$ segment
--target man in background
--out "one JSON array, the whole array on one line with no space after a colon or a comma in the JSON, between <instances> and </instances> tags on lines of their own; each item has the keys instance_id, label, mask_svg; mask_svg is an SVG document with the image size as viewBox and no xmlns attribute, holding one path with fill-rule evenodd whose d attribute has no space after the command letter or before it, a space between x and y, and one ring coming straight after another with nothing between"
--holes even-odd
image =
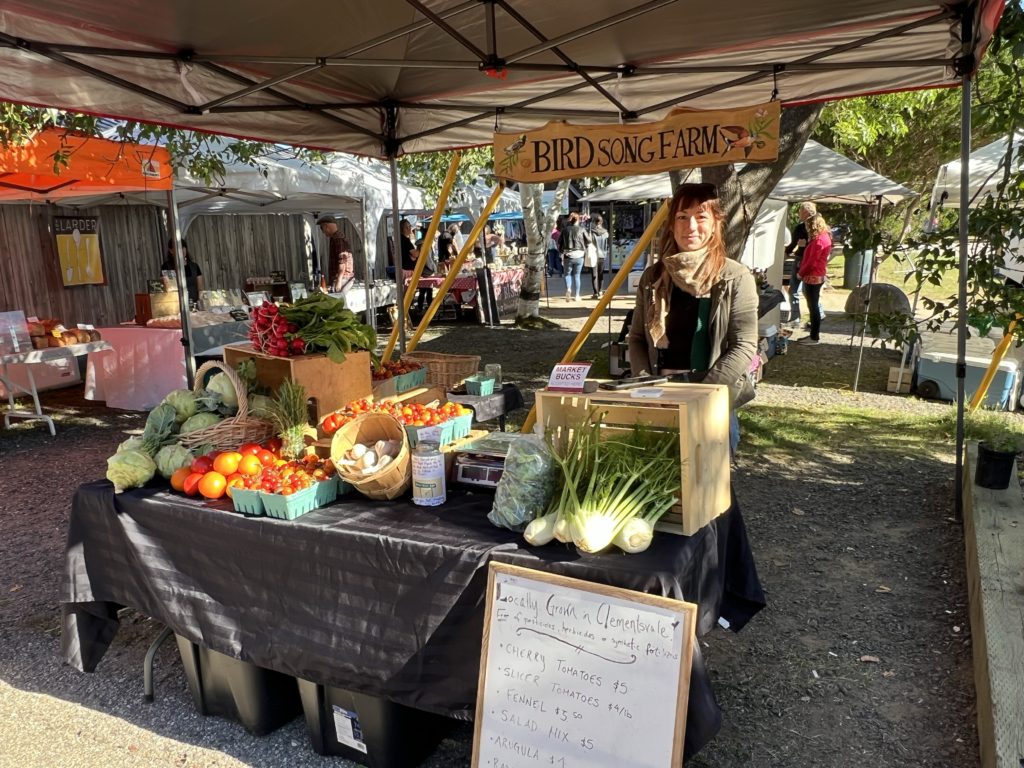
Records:
<instances>
[{"instance_id":1,"label":"man in background","mask_svg":"<svg viewBox=\"0 0 1024 768\"><path fill-rule=\"evenodd\" d=\"M316 223L329 241L327 271L327 291L333 293L345 292L354 280L354 259L349 242L341 233L336 218L329 215L319 217Z\"/></svg>"}]
</instances>

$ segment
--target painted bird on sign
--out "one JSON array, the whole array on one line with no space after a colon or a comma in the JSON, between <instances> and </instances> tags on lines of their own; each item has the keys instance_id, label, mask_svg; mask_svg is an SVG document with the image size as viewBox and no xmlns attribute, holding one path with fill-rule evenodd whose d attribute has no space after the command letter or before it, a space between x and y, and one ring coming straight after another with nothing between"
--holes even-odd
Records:
<instances>
[{"instance_id":1,"label":"painted bird on sign","mask_svg":"<svg viewBox=\"0 0 1024 768\"><path fill-rule=\"evenodd\" d=\"M527 137L524 133L514 142L506 147L505 146L504 152L508 155L512 155L517 153L524 148L527 141Z\"/></svg>"},{"instance_id":2,"label":"painted bird on sign","mask_svg":"<svg viewBox=\"0 0 1024 768\"><path fill-rule=\"evenodd\" d=\"M743 148L745 157L749 157L755 145L762 148L766 142L758 140L758 135L743 127L734 125L732 126L722 126L719 130L722 137L726 144L726 147L721 154L723 156L731 150L735 148Z\"/></svg>"}]
</instances>

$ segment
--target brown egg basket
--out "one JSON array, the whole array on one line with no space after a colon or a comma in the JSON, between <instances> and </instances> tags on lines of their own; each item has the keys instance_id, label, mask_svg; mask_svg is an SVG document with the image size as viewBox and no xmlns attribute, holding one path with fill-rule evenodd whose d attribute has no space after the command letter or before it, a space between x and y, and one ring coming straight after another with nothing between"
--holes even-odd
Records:
<instances>
[{"instance_id":1,"label":"brown egg basket","mask_svg":"<svg viewBox=\"0 0 1024 768\"><path fill-rule=\"evenodd\" d=\"M411 485L411 454L405 429L399 421L388 414L368 413L357 417L343 426L334 434L331 445L331 459L342 479L368 498L379 500L392 500L407 492ZM363 475L358 472L352 472L340 462L349 449L358 443L371 444L379 440L401 440L400 452L386 467L370 475Z\"/></svg>"}]
</instances>

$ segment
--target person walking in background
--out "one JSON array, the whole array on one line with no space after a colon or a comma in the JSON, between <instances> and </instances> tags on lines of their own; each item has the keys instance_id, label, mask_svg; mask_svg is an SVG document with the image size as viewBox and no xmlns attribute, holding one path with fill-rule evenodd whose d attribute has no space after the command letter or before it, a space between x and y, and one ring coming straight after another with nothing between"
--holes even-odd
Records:
<instances>
[{"instance_id":1,"label":"person walking in background","mask_svg":"<svg viewBox=\"0 0 1024 768\"><path fill-rule=\"evenodd\" d=\"M597 250L597 263L592 273L593 291L592 298L597 299L603 294L603 283L608 257L608 247L609 237L608 232L603 226L603 217L596 213L591 219L590 235Z\"/></svg>"},{"instance_id":2,"label":"person walking in background","mask_svg":"<svg viewBox=\"0 0 1024 768\"><path fill-rule=\"evenodd\" d=\"M559 240L559 251L563 257L566 286L566 301L580 301L581 281L581 275L585 257L586 239L584 231L579 224L579 213L573 212L568 215L567 223L560 233Z\"/></svg>"},{"instance_id":3,"label":"person walking in background","mask_svg":"<svg viewBox=\"0 0 1024 768\"><path fill-rule=\"evenodd\" d=\"M559 249L559 243L560 231L563 225L562 218L563 217L559 216L550 234L548 246L548 277L553 276L557 274L560 278L564 275L562 259Z\"/></svg>"},{"instance_id":4,"label":"person walking in background","mask_svg":"<svg viewBox=\"0 0 1024 768\"><path fill-rule=\"evenodd\" d=\"M807 299L810 322L810 335L797 341L802 344L818 344L821 324L821 315L819 311L821 289L825 279L828 260L831 253L832 243L830 229L822 216L816 215L807 220L807 231L810 238L803 255L798 277L802 281Z\"/></svg>"},{"instance_id":5,"label":"person walking in background","mask_svg":"<svg viewBox=\"0 0 1024 768\"><path fill-rule=\"evenodd\" d=\"M788 324L793 327L799 327L801 318L800 302L803 286L799 276L799 270L809 238L806 223L808 219L816 215L816 207L814 203L809 201L800 204L798 211L799 223L793 229L789 243L785 246L785 256L792 256L792 265L789 277L788 291L789 295L789 311Z\"/></svg>"},{"instance_id":6,"label":"person walking in background","mask_svg":"<svg viewBox=\"0 0 1024 768\"><path fill-rule=\"evenodd\" d=\"M327 290L333 293L344 292L354 280L354 259L350 244L340 231L337 219L329 214L317 219L317 224L329 242L329 251L327 267Z\"/></svg>"}]
</instances>

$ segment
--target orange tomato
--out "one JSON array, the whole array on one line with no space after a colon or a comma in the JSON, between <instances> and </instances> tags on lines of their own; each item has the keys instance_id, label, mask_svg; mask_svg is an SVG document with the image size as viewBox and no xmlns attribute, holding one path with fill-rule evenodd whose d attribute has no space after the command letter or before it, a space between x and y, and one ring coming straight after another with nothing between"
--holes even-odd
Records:
<instances>
[{"instance_id":1,"label":"orange tomato","mask_svg":"<svg viewBox=\"0 0 1024 768\"><path fill-rule=\"evenodd\" d=\"M205 473L198 484L198 491L205 497L209 499L217 499L223 496L227 486L227 482L224 475L215 471Z\"/></svg>"},{"instance_id":2,"label":"orange tomato","mask_svg":"<svg viewBox=\"0 0 1024 768\"><path fill-rule=\"evenodd\" d=\"M265 449L261 449L260 453L257 455L261 463L265 466L273 466L277 459L277 456L269 450Z\"/></svg>"},{"instance_id":3,"label":"orange tomato","mask_svg":"<svg viewBox=\"0 0 1024 768\"><path fill-rule=\"evenodd\" d=\"M260 473L262 469L262 464L257 456L253 454L244 454L236 467L238 473L247 476L254 476Z\"/></svg>"},{"instance_id":4,"label":"orange tomato","mask_svg":"<svg viewBox=\"0 0 1024 768\"><path fill-rule=\"evenodd\" d=\"M241 453L237 452L223 452L213 461L213 469L226 477L237 472L240 463L243 457Z\"/></svg>"},{"instance_id":5,"label":"orange tomato","mask_svg":"<svg viewBox=\"0 0 1024 768\"><path fill-rule=\"evenodd\" d=\"M190 467L182 467L175 471L170 478L171 487L176 491L183 492L185 488L185 481L192 473Z\"/></svg>"},{"instance_id":6,"label":"orange tomato","mask_svg":"<svg viewBox=\"0 0 1024 768\"><path fill-rule=\"evenodd\" d=\"M205 475L203 473L195 472L191 472L185 480L183 484L183 489L187 496L196 496L199 491L199 484Z\"/></svg>"},{"instance_id":7,"label":"orange tomato","mask_svg":"<svg viewBox=\"0 0 1024 768\"><path fill-rule=\"evenodd\" d=\"M225 492L229 498L233 498L233 494L232 492L234 488L245 488L245 479L240 473L236 473L227 478Z\"/></svg>"},{"instance_id":8,"label":"orange tomato","mask_svg":"<svg viewBox=\"0 0 1024 768\"><path fill-rule=\"evenodd\" d=\"M238 452L243 455L249 455L258 456L263 449L258 443L246 443L239 447Z\"/></svg>"}]
</instances>

